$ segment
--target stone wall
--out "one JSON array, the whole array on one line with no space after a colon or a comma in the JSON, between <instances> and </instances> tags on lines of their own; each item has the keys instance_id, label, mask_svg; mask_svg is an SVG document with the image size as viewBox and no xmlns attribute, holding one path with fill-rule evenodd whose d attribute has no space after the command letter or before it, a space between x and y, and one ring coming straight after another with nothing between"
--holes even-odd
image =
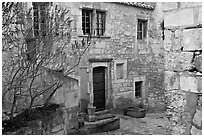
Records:
<instances>
[{"instance_id":1,"label":"stone wall","mask_svg":"<svg viewBox=\"0 0 204 137\"><path fill-rule=\"evenodd\" d=\"M164 17L164 53L165 83L167 108L166 112L172 124L170 128L171 134L202 134L202 95L202 11L202 3L195 3L181 2L176 3L163 3Z\"/></svg>"},{"instance_id":2,"label":"stone wall","mask_svg":"<svg viewBox=\"0 0 204 137\"><path fill-rule=\"evenodd\" d=\"M144 86L145 86L144 91L145 97L146 108L152 111L161 110L165 110L164 97L164 93L163 56L163 52L162 47L163 43L162 36L162 29L161 10L156 8L155 10L150 10L146 9L138 8L117 3L101 3L88 2L84 3L66 3L62 5L70 8L70 14L73 19L73 21L71 25L73 30L73 39L79 39L86 38L86 36L82 35L81 16L81 8L84 7L95 9L100 9L106 11L106 26L105 35L100 37L101 38L95 37L92 38L92 44L89 49L89 53L87 53L87 56L83 58L81 64L83 67L90 68L88 58L97 58L101 59L106 58L110 58L114 60L111 63L111 79L112 87L113 99L113 106L116 102L117 98L121 97L134 98L134 91L133 87L134 82L134 78L144 77L146 78ZM114 63L119 60L123 60L127 61L127 75L126 79L119 83L115 78ZM148 20L148 34L147 38L144 42L137 40L137 19L141 17ZM89 94L84 88L82 92L87 92Z\"/></svg>"}]
</instances>

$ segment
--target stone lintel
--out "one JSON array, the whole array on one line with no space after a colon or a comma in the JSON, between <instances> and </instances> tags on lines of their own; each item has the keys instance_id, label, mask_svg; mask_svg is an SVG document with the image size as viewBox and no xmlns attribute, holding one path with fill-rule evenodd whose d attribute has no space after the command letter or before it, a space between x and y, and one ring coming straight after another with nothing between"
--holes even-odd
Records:
<instances>
[{"instance_id":1,"label":"stone lintel","mask_svg":"<svg viewBox=\"0 0 204 137\"><path fill-rule=\"evenodd\" d=\"M90 58L89 61L90 63L97 62L110 62L114 59L110 58Z\"/></svg>"}]
</instances>

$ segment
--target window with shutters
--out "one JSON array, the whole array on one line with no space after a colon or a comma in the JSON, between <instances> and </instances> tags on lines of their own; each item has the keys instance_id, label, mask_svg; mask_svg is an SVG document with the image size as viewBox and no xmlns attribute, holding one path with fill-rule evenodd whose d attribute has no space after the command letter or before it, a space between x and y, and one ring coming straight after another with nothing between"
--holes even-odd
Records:
<instances>
[{"instance_id":1,"label":"window with shutters","mask_svg":"<svg viewBox=\"0 0 204 137\"><path fill-rule=\"evenodd\" d=\"M92 34L92 28L93 30L92 25L93 24L92 21L93 23L92 17L93 19L92 15L93 16L92 12L94 12L92 10L82 9L82 25L83 35L88 35Z\"/></svg>"},{"instance_id":2,"label":"window with shutters","mask_svg":"<svg viewBox=\"0 0 204 137\"><path fill-rule=\"evenodd\" d=\"M105 12L93 9L82 9L82 27L83 35L90 35L103 36L105 32L105 22L106 14Z\"/></svg>"},{"instance_id":3,"label":"window with shutters","mask_svg":"<svg viewBox=\"0 0 204 137\"><path fill-rule=\"evenodd\" d=\"M97 35L99 36L103 36L105 31L105 12L97 11L96 12L97 18L96 25Z\"/></svg>"},{"instance_id":4,"label":"window with shutters","mask_svg":"<svg viewBox=\"0 0 204 137\"><path fill-rule=\"evenodd\" d=\"M49 2L32 2L33 8L33 15L34 23L33 21L34 27L34 36L39 36L39 35L43 37L46 37L47 33L46 30L47 26L48 22L47 24L48 18L47 20L48 14L48 10Z\"/></svg>"},{"instance_id":5,"label":"window with shutters","mask_svg":"<svg viewBox=\"0 0 204 137\"><path fill-rule=\"evenodd\" d=\"M142 19L138 19L137 28L137 39L141 40L146 38L147 36L147 20Z\"/></svg>"}]
</instances>

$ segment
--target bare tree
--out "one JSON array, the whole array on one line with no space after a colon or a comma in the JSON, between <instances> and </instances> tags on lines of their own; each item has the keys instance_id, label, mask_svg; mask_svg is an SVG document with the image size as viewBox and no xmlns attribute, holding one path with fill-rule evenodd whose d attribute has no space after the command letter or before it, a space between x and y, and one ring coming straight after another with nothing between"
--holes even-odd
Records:
<instances>
[{"instance_id":1,"label":"bare tree","mask_svg":"<svg viewBox=\"0 0 204 137\"><path fill-rule=\"evenodd\" d=\"M2 2L2 7L2 75L3 87L2 100L3 106L9 104L10 118L12 121L14 112L22 110L18 107L18 103L23 101L30 102L22 108L30 110L27 113L31 113L31 108L35 105L35 101L39 99L43 94L44 100L43 104L45 108L49 104L50 100L54 94L62 86L63 77L57 77L51 74L58 73L67 76L75 72L76 68L79 64L82 57L91 44L91 38L90 36L86 39L71 41L71 31L70 24L72 21L69 15L69 10L68 10L57 5L53 5L52 3L33 3L33 8L26 8L27 3ZM6 100L10 102L6 104Z\"/></svg>"}]
</instances>

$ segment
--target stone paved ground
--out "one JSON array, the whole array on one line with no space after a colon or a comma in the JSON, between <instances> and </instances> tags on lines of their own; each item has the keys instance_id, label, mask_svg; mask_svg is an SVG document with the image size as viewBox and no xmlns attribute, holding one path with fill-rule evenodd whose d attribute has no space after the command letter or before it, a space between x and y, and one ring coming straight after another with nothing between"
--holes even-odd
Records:
<instances>
[{"instance_id":1,"label":"stone paved ground","mask_svg":"<svg viewBox=\"0 0 204 137\"><path fill-rule=\"evenodd\" d=\"M165 114L161 113L152 113L150 114L146 114L146 117L144 118L137 118L121 115L123 114L118 114L118 117L120 117L120 129L113 131L101 133L96 134L99 135L168 135L168 133L167 128L170 124Z\"/></svg>"}]
</instances>

